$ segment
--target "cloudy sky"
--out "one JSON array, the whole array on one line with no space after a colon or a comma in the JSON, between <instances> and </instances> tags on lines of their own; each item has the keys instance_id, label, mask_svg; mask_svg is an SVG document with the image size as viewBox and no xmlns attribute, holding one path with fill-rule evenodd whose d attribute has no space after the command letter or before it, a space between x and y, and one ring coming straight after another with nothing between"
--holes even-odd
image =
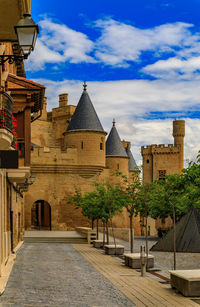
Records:
<instances>
[{"instance_id":1,"label":"cloudy sky","mask_svg":"<svg viewBox=\"0 0 200 307\"><path fill-rule=\"evenodd\" d=\"M173 144L172 131L172 119L185 119L186 123L185 152L185 166L189 160L194 160L200 147L200 20L199 16L200 6L199 0L96 0L75 1L69 0L57 0L56 5L54 0L33 0L32 5L32 18L40 25L40 32L35 50L26 63L27 77L43 84L47 87L46 92L48 99L48 109L58 106L58 95L65 92L69 92L69 104L77 104L82 91L82 83L85 79L88 84L88 92L105 130L109 132L114 117L118 131L122 139L130 140L132 144L132 152L137 162L141 164L140 146L151 144Z\"/></svg>"}]
</instances>

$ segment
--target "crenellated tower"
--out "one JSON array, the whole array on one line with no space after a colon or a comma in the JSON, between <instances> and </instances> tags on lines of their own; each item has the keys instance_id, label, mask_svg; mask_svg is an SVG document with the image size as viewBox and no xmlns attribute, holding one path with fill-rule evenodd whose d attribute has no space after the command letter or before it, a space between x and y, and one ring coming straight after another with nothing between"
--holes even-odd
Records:
<instances>
[{"instance_id":1,"label":"crenellated tower","mask_svg":"<svg viewBox=\"0 0 200 307\"><path fill-rule=\"evenodd\" d=\"M155 179L164 180L166 175L177 173L180 174L183 168L184 164L184 147L185 125L185 120L173 120L173 129L174 145L171 144L167 145L162 144L158 145L154 144L146 146L141 146L141 151L143 159L143 181L150 183Z\"/></svg>"}]
</instances>

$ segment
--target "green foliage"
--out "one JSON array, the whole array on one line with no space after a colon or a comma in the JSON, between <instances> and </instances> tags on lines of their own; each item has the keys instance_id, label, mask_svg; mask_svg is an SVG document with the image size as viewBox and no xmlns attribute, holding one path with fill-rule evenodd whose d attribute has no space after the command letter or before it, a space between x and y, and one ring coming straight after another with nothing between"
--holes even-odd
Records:
<instances>
[{"instance_id":1,"label":"green foliage","mask_svg":"<svg viewBox=\"0 0 200 307\"><path fill-rule=\"evenodd\" d=\"M200 209L200 153L197 157L197 162L190 162L188 168L182 170L182 174L177 174L166 176L166 181L155 181L152 185L151 198L150 202L151 212L151 216L154 218L159 217L164 218L168 216L172 217L173 213L173 205L175 210L176 219L178 219L183 215L189 211L192 207L196 207Z\"/></svg>"},{"instance_id":2,"label":"green foliage","mask_svg":"<svg viewBox=\"0 0 200 307\"><path fill-rule=\"evenodd\" d=\"M130 177L130 178L126 176L119 172L116 173L118 174L116 175L121 176L123 184L120 186L120 190L124 198L124 206L127 210L129 214L129 217L136 216L140 212L141 208L141 200L139 196L139 194L142 188L142 183L138 172L134 172Z\"/></svg>"},{"instance_id":3,"label":"green foliage","mask_svg":"<svg viewBox=\"0 0 200 307\"><path fill-rule=\"evenodd\" d=\"M166 180L158 180L154 181L151 185L151 189L150 196L148 202L150 215L154 218L160 217L161 218L165 218L169 216L173 217L173 206L174 206L176 217L181 217L187 210L187 209L183 201L184 185L182 181L182 175L174 174L172 175L166 176Z\"/></svg>"},{"instance_id":4,"label":"green foliage","mask_svg":"<svg viewBox=\"0 0 200 307\"><path fill-rule=\"evenodd\" d=\"M68 199L68 203L74 204L76 208L82 208L82 214L92 220L100 219L104 221L107 221L113 217L115 213L122 210L125 202L123 193L122 193L118 186L113 186L108 183L94 183L95 190L92 192L90 192L83 195L81 194L80 190L76 189L74 196Z\"/></svg>"}]
</instances>

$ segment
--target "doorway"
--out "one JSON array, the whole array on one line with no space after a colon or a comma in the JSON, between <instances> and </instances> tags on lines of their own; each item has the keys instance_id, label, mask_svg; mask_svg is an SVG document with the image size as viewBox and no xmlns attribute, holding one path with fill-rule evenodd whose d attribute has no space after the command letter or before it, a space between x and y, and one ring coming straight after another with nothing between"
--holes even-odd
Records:
<instances>
[{"instance_id":1,"label":"doorway","mask_svg":"<svg viewBox=\"0 0 200 307\"><path fill-rule=\"evenodd\" d=\"M33 205L31 211L31 227L32 229L41 230L51 230L51 206L46 201L42 200L37 200Z\"/></svg>"}]
</instances>

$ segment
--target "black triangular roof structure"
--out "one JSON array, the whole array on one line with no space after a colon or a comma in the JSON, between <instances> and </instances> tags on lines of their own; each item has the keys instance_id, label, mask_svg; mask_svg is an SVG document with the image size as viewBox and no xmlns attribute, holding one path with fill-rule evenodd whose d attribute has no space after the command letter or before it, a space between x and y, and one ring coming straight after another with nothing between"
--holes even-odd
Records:
<instances>
[{"instance_id":1,"label":"black triangular roof structure","mask_svg":"<svg viewBox=\"0 0 200 307\"><path fill-rule=\"evenodd\" d=\"M113 119L113 125L111 130L108 136L106 143L106 156L113 156L128 157L123 145L120 139L119 135L115 126L115 122Z\"/></svg>"},{"instance_id":2,"label":"black triangular roof structure","mask_svg":"<svg viewBox=\"0 0 200 307\"><path fill-rule=\"evenodd\" d=\"M85 82L84 85L84 89L78 104L72 117L67 129L67 131L80 130L89 130L100 131L104 132L104 130L101 124L93 105L87 92L86 88L87 86Z\"/></svg>"},{"instance_id":3,"label":"black triangular roof structure","mask_svg":"<svg viewBox=\"0 0 200 307\"><path fill-rule=\"evenodd\" d=\"M176 223L176 251L179 252L196 252L200 253L200 213L198 209L196 208L192 208L188 213L181 218L179 222ZM173 250L173 228L171 228L168 233L155 244L151 249L151 251L167 251L172 252Z\"/></svg>"},{"instance_id":4,"label":"black triangular roof structure","mask_svg":"<svg viewBox=\"0 0 200 307\"><path fill-rule=\"evenodd\" d=\"M128 162L129 170L130 171L137 171L139 170L134 158L130 149L128 145L127 144L126 151L126 152L129 158L129 164Z\"/></svg>"}]
</instances>

